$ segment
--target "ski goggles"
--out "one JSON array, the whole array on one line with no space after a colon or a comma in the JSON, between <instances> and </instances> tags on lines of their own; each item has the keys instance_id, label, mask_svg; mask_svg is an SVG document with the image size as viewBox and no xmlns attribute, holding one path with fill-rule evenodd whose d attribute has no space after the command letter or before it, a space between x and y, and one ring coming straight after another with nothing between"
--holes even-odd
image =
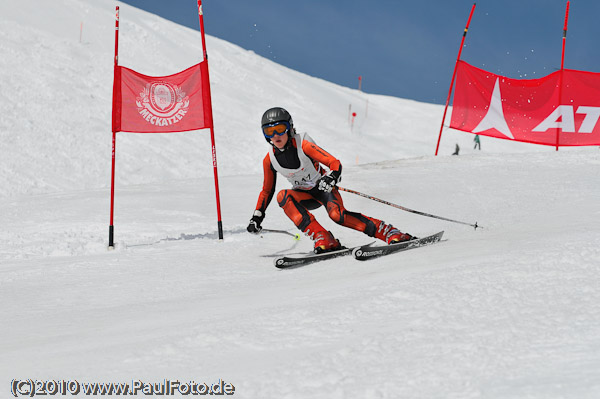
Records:
<instances>
[{"instance_id":1,"label":"ski goggles","mask_svg":"<svg viewBox=\"0 0 600 399\"><path fill-rule=\"evenodd\" d=\"M276 135L281 136L287 133L290 129L290 124L285 121L280 121L282 122L277 122L269 124L263 125L262 128L264 136L268 139L272 138Z\"/></svg>"}]
</instances>

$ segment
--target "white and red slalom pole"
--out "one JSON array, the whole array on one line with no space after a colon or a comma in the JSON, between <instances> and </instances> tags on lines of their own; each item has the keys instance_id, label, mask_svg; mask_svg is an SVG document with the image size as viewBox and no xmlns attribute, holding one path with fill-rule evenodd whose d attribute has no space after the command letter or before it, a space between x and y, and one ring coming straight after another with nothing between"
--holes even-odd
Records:
<instances>
[{"instance_id":1,"label":"white and red slalom pole","mask_svg":"<svg viewBox=\"0 0 600 399\"><path fill-rule=\"evenodd\" d=\"M110 250L114 248L114 202L115 180L115 165L116 137L115 127L113 125L112 134L112 158L111 181L110 217L109 228L109 242L108 246ZM118 50L119 28L119 6L116 6L115 38L114 74L113 91L113 114L115 107L117 78L118 62Z\"/></svg>"},{"instance_id":2,"label":"white and red slalom pole","mask_svg":"<svg viewBox=\"0 0 600 399\"><path fill-rule=\"evenodd\" d=\"M559 94L559 106L560 106L562 98L563 77L564 65L565 51L567 31L570 2L571 1L567 1L566 8L564 25L563 30L562 47L560 75ZM556 151L560 150L559 149L559 133L560 129L556 129Z\"/></svg>"},{"instance_id":3,"label":"white and red slalom pole","mask_svg":"<svg viewBox=\"0 0 600 399\"><path fill-rule=\"evenodd\" d=\"M218 236L219 240L223 240L223 231L221 215L220 198L218 179L217 162L214 129L214 125L212 111L212 103L210 91L210 84L208 64L208 59L206 47L204 24L202 6L202 0L197 0L202 43L204 60L206 63L206 73L202 75L203 83L203 88L208 91L204 97L204 101L209 101L208 106L204 108L209 112L211 141L213 166L215 186L216 200L218 223Z\"/></svg>"},{"instance_id":4,"label":"white and red slalom pole","mask_svg":"<svg viewBox=\"0 0 600 399\"><path fill-rule=\"evenodd\" d=\"M438 154L441 137L445 119L451 96L454 82L456 77L458 62L460 61L461 55L466 37L471 20L477 3L474 3L471 10L466 26L464 30L462 39L454 69L449 91L444 111L438 138L435 154L436 157Z\"/></svg>"}]
</instances>

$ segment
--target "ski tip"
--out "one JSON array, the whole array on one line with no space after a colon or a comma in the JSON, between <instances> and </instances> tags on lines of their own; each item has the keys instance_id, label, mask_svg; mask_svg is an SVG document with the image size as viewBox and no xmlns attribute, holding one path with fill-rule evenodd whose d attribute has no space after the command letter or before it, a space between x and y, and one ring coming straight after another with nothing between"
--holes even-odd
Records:
<instances>
[{"instance_id":1,"label":"ski tip","mask_svg":"<svg viewBox=\"0 0 600 399\"><path fill-rule=\"evenodd\" d=\"M282 269L286 268L285 263L286 265L286 260L283 258L277 258L273 260L273 263L276 268Z\"/></svg>"}]
</instances>

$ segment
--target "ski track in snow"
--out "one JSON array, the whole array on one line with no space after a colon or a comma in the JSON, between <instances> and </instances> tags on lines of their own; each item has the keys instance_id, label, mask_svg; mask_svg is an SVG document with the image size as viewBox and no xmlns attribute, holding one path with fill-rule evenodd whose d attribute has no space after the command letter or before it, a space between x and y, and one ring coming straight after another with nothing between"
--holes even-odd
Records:
<instances>
[{"instance_id":1,"label":"ski track in snow","mask_svg":"<svg viewBox=\"0 0 600 399\"><path fill-rule=\"evenodd\" d=\"M596 173L585 156L530 154L464 159L448 158L399 161L353 168L346 172L354 187L393 198L395 191L373 182L385 171L388 178L404 182L407 203L427 197L427 210L437 209L443 214L465 219L480 215L481 230L422 218L344 194L348 208L391 219L398 225L428 231L444 226L448 240L436 245L364 263L344 258L290 271L278 271L264 255L282 250L309 251L311 243L304 236L297 244L292 238L275 234L249 235L244 230L248 211L237 206L241 195L253 200L253 184L243 177L223 178L225 241L215 240L215 215L201 210L200 204L211 204L213 193L196 190L211 181L178 181L161 188L140 185L120 192L121 211L116 230L118 248L108 253L105 248L107 190L32 196L2 204L7 211L1 223L8 228L8 254L3 253L2 282L3 302L13 323L1 346L10 367L3 375L26 373L42 376L58 371L82 379L160 379L167 375L232 381L240 397L594 397L598 391L599 295L600 236L593 234L597 188L586 184ZM479 189L454 196L451 204L434 194L477 181ZM330 225L343 242L356 245L369 237ZM288 228L289 224L274 203L268 215L269 226ZM549 184L554 186L541 210L539 191ZM515 185L512 179L526 163L528 169ZM499 195L511 189L518 193L519 199ZM19 359L38 358L36 366ZM546 175L555 177L551 182L538 178ZM561 213L565 203L574 207ZM12 227L21 231L12 237Z\"/></svg>"},{"instance_id":2,"label":"ski track in snow","mask_svg":"<svg viewBox=\"0 0 600 399\"><path fill-rule=\"evenodd\" d=\"M111 74L114 3L66 0L59 18L42 18L57 13L49 3L22 0L17 10L7 2L0 4L0 49L11 57L0 57L0 78L5 86L0 98L1 169L0 174L0 298L3 319L0 344L0 396L7 397L12 378L127 382L140 379L152 383L166 378L211 383L222 379L236 386L235 398L600 398L600 210L599 149L553 149L482 138L483 151L473 151L471 134L444 131L440 157L432 157L442 111L440 106L358 92L292 71L218 39L208 36L225 240L217 241L214 190L208 134L118 135L115 225L116 250L108 251ZM346 257L291 270L276 270L267 254L310 251L313 243L303 235L300 241L278 234L249 235L245 230L262 184L261 161L268 148L256 126L263 111L276 103L289 107L300 130L305 131L345 164L341 185L414 209L483 226L477 229L411 214L343 192L346 208L383 219L418 237L444 229L446 239L440 243L363 263ZM122 64L152 75L169 74L195 63L200 52L198 33L121 4ZM314 215L346 245L370 243L368 236L333 224L321 208ZM274 200L267 211L264 227L296 232ZM352 133L347 122L348 103L362 104L369 99L369 118L358 116ZM85 20L84 43L78 43L80 20ZM449 157L456 142L461 143L461 156Z\"/></svg>"}]
</instances>

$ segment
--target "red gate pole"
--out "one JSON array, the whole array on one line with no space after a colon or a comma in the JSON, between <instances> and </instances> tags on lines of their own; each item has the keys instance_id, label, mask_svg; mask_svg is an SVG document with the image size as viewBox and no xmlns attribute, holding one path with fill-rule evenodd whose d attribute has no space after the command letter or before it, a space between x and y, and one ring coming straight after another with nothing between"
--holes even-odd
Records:
<instances>
[{"instance_id":1,"label":"red gate pole","mask_svg":"<svg viewBox=\"0 0 600 399\"><path fill-rule=\"evenodd\" d=\"M217 165L216 151L212 110L212 102L210 92L210 84L207 52L206 48L205 35L202 6L202 0L197 0L198 7L199 19L201 34L204 60L206 63L206 72L203 76L203 88L205 87L207 91L208 105L209 106L204 108L209 112L212 153L215 187L218 224L218 234L219 240L223 240L223 232L221 215L220 200ZM203 101L207 101L205 97Z\"/></svg>"},{"instance_id":2,"label":"red gate pole","mask_svg":"<svg viewBox=\"0 0 600 399\"><path fill-rule=\"evenodd\" d=\"M439 147L444 123L451 96L454 82L456 75L458 63L460 59L465 40L468 30L476 5L476 3L474 3L471 10L463 35L455 66L446 103L441 125L438 139L435 154L436 157L438 155Z\"/></svg>"},{"instance_id":3,"label":"red gate pole","mask_svg":"<svg viewBox=\"0 0 600 399\"><path fill-rule=\"evenodd\" d=\"M570 5L570 1L568 0L566 5L566 9L564 26L563 31L562 48L561 63L560 74L559 97L559 102L558 106L560 106L562 101L563 76L564 70L564 63L566 40L567 30L569 9ZM560 150L559 149L559 128L557 128L556 139L556 151Z\"/></svg>"},{"instance_id":4,"label":"red gate pole","mask_svg":"<svg viewBox=\"0 0 600 399\"><path fill-rule=\"evenodd\" d=\"M115 177L115 161L116 139L116 133L114 124L113 122L112 143L112 158L111 181L110 215L109 232L109 243L108 245L109 249L114 249L114 226L113 222L114 216L114 199ZM114 74L113 91L113 107L112 112L114 118L116 95L116 87L119 82L117 82L118 58L119 21L119 6L116 6L115 38Z\"/></svg>"}]
</instances>

